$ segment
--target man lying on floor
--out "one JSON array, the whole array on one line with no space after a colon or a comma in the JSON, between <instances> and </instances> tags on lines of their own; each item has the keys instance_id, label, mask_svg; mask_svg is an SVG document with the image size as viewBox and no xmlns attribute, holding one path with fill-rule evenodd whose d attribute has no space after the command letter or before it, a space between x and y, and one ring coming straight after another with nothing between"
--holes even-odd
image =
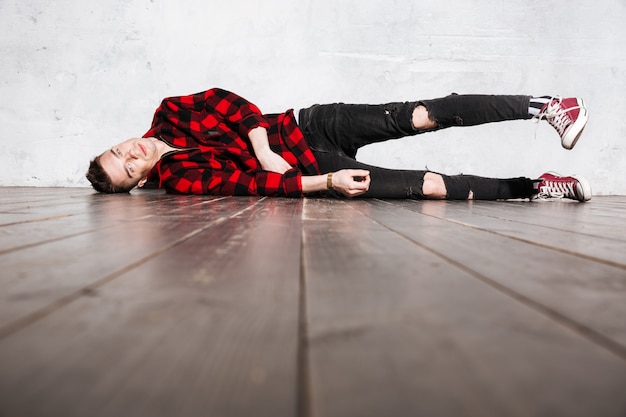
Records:
<instances>
[{"instance_id":1,"label":"man lying on floor","mask_svg":"<svg viewBox=\"0 0 626 417\"><path fill-rule=\"evenodd\" d=\"M576 144L588 119L588 112L581 98L539 97L516 95L453 95L436 99L375 105L359 104L339 104L317 105L300 110L297 117L293 109L279 114L263 114L254 104L231 92L216 88L195 94L164 99L155 114L151 127L142 138L132 138L112 147L91 161L87 177L97 191L109 193L126 192L149 181L171 193L185 194L241 195L303 197L308 195L342 197L484 200L523 198L567 198L584 202L591 198L590 184L578 176L561 176L550 171L534 179L523 177L502 179L463 175L446 175L428 171L386 169L360 163L355 158L358 149L365 145L455 126L470 126L501 121L536 118L546 120L558 131L563 148L570 149Z\"/></svg>"}]
</instances>

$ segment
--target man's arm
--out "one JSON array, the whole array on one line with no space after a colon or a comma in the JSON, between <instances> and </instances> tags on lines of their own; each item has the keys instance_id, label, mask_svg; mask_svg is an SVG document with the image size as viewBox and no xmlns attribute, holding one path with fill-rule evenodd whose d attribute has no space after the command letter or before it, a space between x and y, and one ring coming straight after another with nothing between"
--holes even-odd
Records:
<instances>
[{"instance_id":1,"label":"man's arm","mask_svg":"<svg viewBox=\"0 0 626 417\"><path fill-rule=\"evenodd\" d=\"M267 131L264 127L256 127L250 131L248 135L256 156L264 170L275 172L282 174L292 168L281 156L271 150L269 143Z\"/></svg>"},{"instance_id":2,"label":"man's arm","mask_svg":"<svg viewBox=\"0 0 626 417\"><path fill-rule=\"evenodd\" d=\"M331 188L348 197L354 197L364 194L369 188L371 180L369 171L363 170L344 169L333 173L331 179ZM302 176L302 190L304 194L309 193L328 190L328 174L323 175L307 176Z\"/></svg>"},{"instance_id":3,"label":"man's arm","mask_svg":"<svg viewBox=\"0 0 626 417\"><path fill-rule=\"evenodd\" d=\"M264 170L282 174L292 168L282 157L271 150L266 129L262 127L253 128L249 133L249 138L255 152L256 156ZM332 188L344 195L348 197L353 197L364 194L369 188L370 180L369 171L363 170L341 170L334 173L332 177ZM302 176L302 191L304 194L327 190L328 188L328 174L323 175L307 176Z\"/></svg>"}]
</instances>

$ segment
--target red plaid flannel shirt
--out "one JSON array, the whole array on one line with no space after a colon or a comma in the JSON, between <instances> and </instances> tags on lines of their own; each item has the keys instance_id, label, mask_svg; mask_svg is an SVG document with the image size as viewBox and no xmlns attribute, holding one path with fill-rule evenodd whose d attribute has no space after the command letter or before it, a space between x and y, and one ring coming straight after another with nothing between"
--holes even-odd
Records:
<instances>
[{"instance_id":1,"label":"red plaid flannel shirt","mask_svg":"<svg viewBox=\"0 0 626 417\"><path fill-rule=\"evenodd\" d=\"M320 174L316 160L295 120L292 109L282 114L263 115L256 106L236 94L220 89L212 89L195 94L164 99L155 113L151 129L143 136L160 138L175 147L185 148L185 150L168 154L158 162L149 175L149 180L158 182L159 188L164 188L169 192L185 194L252 195L302 197L301 173ZM271 149L285 159L293 168L282 174L263 170L255 156L248 134L253 129L260 126L267 129Z\"/></svg>"}]
</instances>

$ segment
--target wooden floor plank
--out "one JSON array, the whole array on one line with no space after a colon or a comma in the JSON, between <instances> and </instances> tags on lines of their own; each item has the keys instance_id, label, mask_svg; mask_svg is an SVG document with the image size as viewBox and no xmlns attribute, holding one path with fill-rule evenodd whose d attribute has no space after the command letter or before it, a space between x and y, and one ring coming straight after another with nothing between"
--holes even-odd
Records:
<instances>
[{"instance_id":1,"label":"wooden floor plank","mask_svg":"<svg viewBox=\"0 0 626 417\"><path fill-rule=\"evenodd\" d=\"M623 322L626 315L626 275L622 269L546 248L459 224L448 222L437 217L418 214L422 212L432 213L436 210L444 211L443 207L422 208L425 206L446 206L446 202L431 201L408 204L397 202L371 202L364 213L387 227L459 265L479 278L500 286L549 310L555 315L570 320L573 327L578 326L591 333L593 338L600 337L621 355L626 356L626 327ZM409 216L401 211L393 211L396 215L390 217L390 203L395 207L409 208L415 215Z\"/></svg>"},{"instance_id":2,"label":"wooden floor plank","mask_svg":"<svg viewBox=\"0 0 626 417\"><path fill-rule=\"evenodd\" d=\"M0 263L5 271L0 278L0 338L12 331L32 315L37 315L56 304L74 296L95 283L116 276L132 266L158 254L179 240L186 238L256 203L258 198L245 199L231 199L220 205L203 204L195 213L196 219L185 216L155 217L150 216L137 221L127 212L121 216L127 216L131 221L114 223L111 227L96 229L90 233L74 235L63 240L35 246L22 250L0 254ZM104 206L110 200L102 200ZM118 219L119 213L111 215Z\"/></svg>"},{"instance_id":3,"label":"wooden floor plank","mask_svg":"<svg viewBox=\"0 0 626 417\"><path fill-rule=\"evenodd\" d=\"M426 205L420 206L421 213L427 215L455 222L505 236L555 249L563 252L585 257L609 264L626 270L626 258L624 254L625 242L621 239L578 233L575 226L576 218L570 217L570 230L563 228L556 233L542 225L527 223L512 222L493 217L474 215L468 207L474 202L449 202L444 205ZM552 211L550 203L539 206L541 210ZM411 201L397 202L406 207L412 205ZM587 218L583 216L580 223L584 224ZM615 227L623 231L622 226L618 223ZM533 215L540 216L539 212Z\"/></svg>"},{"instance_id":4,"label":"wooden floor plank","mask_svg":"<svg viewBox=\"0 0 626 417\"><path fill-rule=\"evenodd\" d=\"M63 218L78 215L102 212L119 218L125 215L132 215L135 210L149 210L153 204L164 204L171 200L182 200L193 199L195 196L179 196L167 195L158 190L151 190L128 194L106 195L98 194L87 190L79 194L67 196L43 197L36 194L32 197L36 200L25 201L19 198L0 206L0 226L12 225L22 223L39 222L57 218Z\"/></svg>"},{"instance_id":5,"label":"wooden floor plank","mask_svg":"<svg viewBox=\"0 0 626 417\"><path fill-rule=\"evenodd\" d=\"M218 223L156 257L129 270L119 277L0 342L1 373L0 380L0 409L3 415L124 416L294 416L297 408L297 346L298 342L301 200L271 199ZM156 233L167 233L155 223Z\"/></svg>"},{"instance_id":6,"label":"wooden floor plank","mask_svg":"<svg viewBox=\"0 0 626 417\"><path fill-rule=\"evenodd\" d=\"M539 415L562 416L621 416L626 411L621 394L626 383L626 362L572 329L482 283L470 274L364 215L370 212L370 202L306 201L304 217L304 267L308 339L307 349L310 402L309 411L311 416L370 416L393 415L464 416L518 416ZM403 229L411 228L416 214L389 205L386 215L404 223Z\"/></svg>"},{"instance_id":7,"label":"wooden floor plank","mask_svg":"<svg viewBox=\"0 0 626 417\"><path fill-rule=\"evenodd\" d=\"M10 191L9 193L6 188L0 187L0 213L6 213L14 211L26 210L33 207L46 207L51 208L56 205L69 206L77 199L83 199L95 195L93 191L85 188L73 189L42 189L28 188L21 192Z\"/></svg>"},{"instance_id":8,"label":"wooden floor plank","mask_svg":"<svg viewBox=\"0 0 626 417\"><path fill-rule=\"evenodd\" d=\"M38 208L36 213L31 212L25 213L23 209L20 214L27 214L29 218L9 224L0 224L0 253L19 250L27 246L46 243L112 226L118 223L126 223L149 217L154 217L163 214L171 215L183 211L189 213L191 207L200 210L206 209L205 205L218 199L214 197L207 197L203 198L183 196L169 196L145 193L137 196L106 196L99 200L79 200L52 215L48 212L41 212L42 208ZM7 213L0 213L0 222L8 218Z\"/></svg>"},{"instance_id":9,"label":"wooden floor plank","mask_svg":"<svg viewBox=\"0 0 626 417\"><path fill-rule=\"evenodd\" d=\"M616 240L626 243L626 218L619 217L620 213L626 216L626 210L617 211L602 203L608 198L597 198L592 203L584 204L579 204L575 202L545 201L529 203L525 202L510 201L497 203L478 201L471 202L469 208L472 215L481 215L516 222L541 226L551 230L558 230ZM576 222L577 219L584 219L584 221Z\"/></svg>"},{"instance_id":10,"label":"wooden floor plank","mask_svg":"<svg viewBox=\"0 0 626 417\"><path fill-rule=\"evenodd\" d=\"M43 199L51 199L66 198L72 196L79 195L92 194L94 193L93 189L85 187L67 188L41 187L0 187L0 206L5 203L15 201L39 201Z\"/></svg>"}]
</instances>

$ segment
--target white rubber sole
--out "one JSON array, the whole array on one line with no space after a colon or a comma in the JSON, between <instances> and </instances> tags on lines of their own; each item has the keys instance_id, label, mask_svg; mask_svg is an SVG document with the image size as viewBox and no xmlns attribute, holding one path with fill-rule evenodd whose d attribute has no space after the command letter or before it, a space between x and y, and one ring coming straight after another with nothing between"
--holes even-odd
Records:
<instances>
[{"instance_id":1,"label":"white rubber sole","mask_svg":"<svg viewBox=\"0 0 626 417\"><path fill-rule=\"evenodd\" d=\"M585 179L581 177L574 175L572 177L578 180L577 190L577 194L581 196L582 198L581 200L579 197L579 201L583 202L588 201L592 198L592 192L591 187L588 181Z\"/></svg>"},{"instance_id":2,"label":"white rubber sole","mask_svg":"<svg viewBox=\"0 0 626 417\"><path fill-rule=\"evenodd\" d=\"M562 144L563 148L568 149L572 149L576 144L582 134L588 120L589 116L589 112L584 105L584 101L582 99L578 99L578 105L580 106L580 110L579 115L576 121L568 130L565 134L562 139Z\"/></svg>"}]
</instances>

